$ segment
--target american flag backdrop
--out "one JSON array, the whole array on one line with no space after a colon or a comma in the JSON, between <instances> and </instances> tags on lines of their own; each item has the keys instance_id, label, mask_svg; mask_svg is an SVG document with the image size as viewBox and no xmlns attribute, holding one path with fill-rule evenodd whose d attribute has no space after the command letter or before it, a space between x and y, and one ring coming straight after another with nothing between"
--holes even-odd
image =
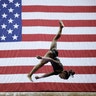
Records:
<instances>
[{"instance_id":1,"label":"american flag backdrop","mask_svg":"<svg viewBox=\"0 0 96 96\"><path fill-rule=\"evenodd\" d=\"M83 92L95 92L96 90L96 0L0 0L0 92L14 92L19 91L17 92L38 91L73 91L78 92L76 91ZM59 52L59 57L63 65L65 70L70 69L75 70L76 74L73 79L71 76L68 80L66 80L60 79L57 75L41 79L35 80L34 76L39 75L50 72L52 71L52 67L50 63L47 64L41 68L33 75L33 81L35 82L31 82L27 77L27 75L35 65L36 65L40 62L36 58L37 54L42 56L49 50L51 42L53 38L57 33L59 28L59 20L62 20L65 26L63 29L62 35L57 44Z\"/></svg>"}]
</instances>

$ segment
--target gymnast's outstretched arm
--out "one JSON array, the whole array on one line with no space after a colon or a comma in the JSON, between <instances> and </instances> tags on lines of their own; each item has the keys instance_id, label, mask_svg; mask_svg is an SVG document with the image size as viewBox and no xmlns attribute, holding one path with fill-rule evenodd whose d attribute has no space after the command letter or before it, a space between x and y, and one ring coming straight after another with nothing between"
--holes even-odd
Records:
<instances>
[{"instance_id":1,"label":"gymnast's outstretched arm","mask_svg":"<svg viewBox=\"0 0 96 96\"><path fill-rule=\"evenodd\" d=\"M37 79L48 77L56 74L54 73L56 72L50 72L52 73L47 73L41 76L35 76L36 80Z\"/></svg>"}]
</instances>

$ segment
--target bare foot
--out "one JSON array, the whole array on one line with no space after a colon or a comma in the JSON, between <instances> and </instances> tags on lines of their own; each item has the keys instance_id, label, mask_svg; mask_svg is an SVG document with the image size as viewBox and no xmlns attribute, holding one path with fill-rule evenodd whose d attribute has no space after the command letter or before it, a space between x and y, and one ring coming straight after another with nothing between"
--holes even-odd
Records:
<instances>
[{"instance_id":1,"label":"bare foot","mask_svg":"<svg viewBox=\"0 0 96 96\"><path fill-rule=\"evenodd\" d=\"M60 20L59 23L61 28L65 27L64 26L63 22Z\"/></svg>"},{"instance_id":2,"label":"bare foot","mask_svg":"<svg viewBox=\"0 0 96 96\"><path fill-rule=\"evenodd\" d=\"M33 80L32 80L30 75L28 73L27 78L28 76L29 80L33 82Z\"/></svg>"}]
</instances>

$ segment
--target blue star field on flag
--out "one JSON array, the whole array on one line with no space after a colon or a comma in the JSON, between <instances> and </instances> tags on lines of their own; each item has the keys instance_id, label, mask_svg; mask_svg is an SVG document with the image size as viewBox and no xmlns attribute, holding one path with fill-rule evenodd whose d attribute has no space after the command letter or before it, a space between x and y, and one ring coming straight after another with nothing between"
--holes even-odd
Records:
<instances>
[{"instance_id":1,"label":"blue star field on flag","mask_svg":"<svg viewBox=\"0 0 96 96\"><path fill-rule=\"evenodd\" d=\"M21 12L21 0L0 0L0 42L10 42L17 41L21 41L22 37L21 39L22 35L22 27Z\"/></svg>"}]
</instances>

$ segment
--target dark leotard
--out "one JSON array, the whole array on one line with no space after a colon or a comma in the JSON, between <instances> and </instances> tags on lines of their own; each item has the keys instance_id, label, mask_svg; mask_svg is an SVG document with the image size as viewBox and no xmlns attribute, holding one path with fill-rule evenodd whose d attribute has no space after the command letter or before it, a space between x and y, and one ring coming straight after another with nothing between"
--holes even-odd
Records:
<instances>
[{"instance_id":1,"label":"dark leotard","mask_svg":"<svg viewBox=\"0 0 96 96\"><path fill-rule=\"evenodd\" d=\"M55 75L57 75L63 71L63 65L61 63L57 64L59 63L55 63L51 62ZM54 60L59 61L59 59L58 58L54 58Z\"/></svg>"}]
</instances>

